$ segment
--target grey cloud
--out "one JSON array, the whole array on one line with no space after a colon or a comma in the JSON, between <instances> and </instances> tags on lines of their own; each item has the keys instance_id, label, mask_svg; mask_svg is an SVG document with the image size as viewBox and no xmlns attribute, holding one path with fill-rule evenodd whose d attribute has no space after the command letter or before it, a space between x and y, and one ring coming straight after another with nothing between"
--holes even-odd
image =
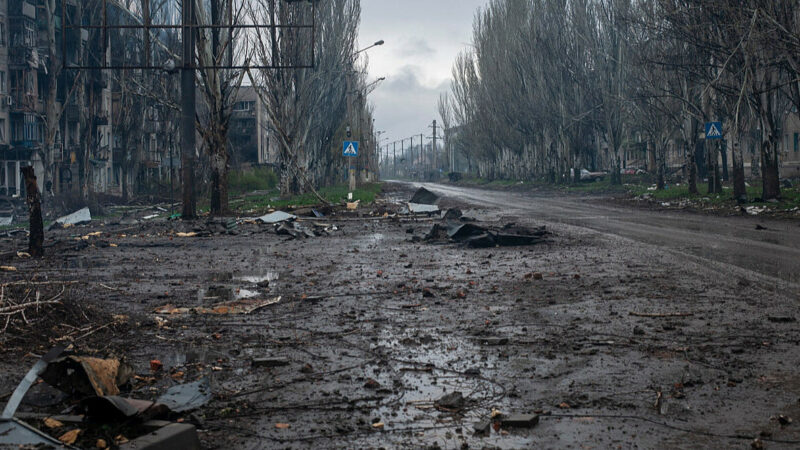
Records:
<instances>
[{"instance_id":1,"label":"grey cloud","mask_svg":"<svg viewBox=\"0 0 800 450\"><path fill-rule=\"evenodd\" d=\"M436 50L430 45L428 41L418 37L406 39L401 44L399 55L403 57L420 56L432 56L436 54Z\"/></svg>"},{"instance_id":2,"label":"grey cloud","mask_svg":"<svg viewBox=\"0 0 800 450\"><path fill-rule=\"evenodd\" d=\"M420 79L421 68L409 65L403 67L396 73L391 75L372 95L371 100L377 105L376 114L378 121L382 127L388 131L390 140L406 138L415 133L427 133L427 124L436 118L436 104L440 93L448 91L450 81L445 81L437 86L430 87L423 84Z\"/></svg>"}]
</instances>

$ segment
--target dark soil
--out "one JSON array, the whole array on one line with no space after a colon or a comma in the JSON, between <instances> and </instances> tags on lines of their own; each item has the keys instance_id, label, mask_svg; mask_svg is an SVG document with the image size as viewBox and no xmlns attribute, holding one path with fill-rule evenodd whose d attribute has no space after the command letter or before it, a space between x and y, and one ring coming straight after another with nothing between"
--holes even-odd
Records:
<instances>
[{"instance_id":1,"label":"dark soil","mask_svg":"<svg viewBox=\"0 0 800 450\"><path fill-rule=\"evenodd\" d=\"M800 317L797 298L748 274L726 274L654 247L568 225L541 222L528 216L445 198L439 205L458 208L487 226L500 227L510 222L531 228L545 224L552 233L544 243L527 247L472 249L455 244L435 245L417 241L434 225L436 218L384 218L382 213L397 210L377 205L382 214L315 219L338 227L330 235L297 240L276 235L271 226L245 223L234 229L198 223L150 222L134 226L92 224L45 234L51 250L43 260L11 258L1 264L17 266L18 271L0 273L4 282L35 279L70 283L64 304L27 329L17 321L12 335L1 335L0 393L10 392L37 358L70 326L90 330L113 323L89 335L71 334L75 353L125 357L139 375L123 395L152 400L172 385L208 377L215 395L211 402L185 419L199 424L201 439L206 448L552 448L607 447L684 448L690 447L747 448L756 437L774 449L800 446L798 424L780 425L778 415L800 418L800 333L795 322L776 319ZM229 296L282 299L249 315L154 314L158 307L207 307ZM476 425L490 419L493 412L541 415L535 428L490 427L487 434L475 434ZM409 199L413 189L405 185L389 185L383 202ZM26 412L60 413L77 399L70 399L48 407L23 405ZM21 236L0 241L0 253L26 248ZM269 368L251 364L256 358L285 358L288 363ZM161 360L164 370L151 372L152 359ZM53 315L64 314L66 327L59 328ZM174 233L200 230L196 237L179 237ZM458 407L436 400L459 398Z\"/></svg>"}]
</instances>

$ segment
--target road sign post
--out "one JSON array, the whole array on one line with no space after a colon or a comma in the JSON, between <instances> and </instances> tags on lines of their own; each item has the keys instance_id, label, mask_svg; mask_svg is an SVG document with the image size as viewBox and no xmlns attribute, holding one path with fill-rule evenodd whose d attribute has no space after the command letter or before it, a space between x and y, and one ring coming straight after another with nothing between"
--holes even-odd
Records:
<instances>
[{"instance_id":1,"label":"road sign post","mask_svg":"<svg viewBox=\"0 0 800 450\"><path fill-rule=\"evenodd\" d=\"M721 122L709 122L705 124L706 138L708 140L712 140L723 139L723 128Z\"/></svg>"},{"instance_id":2,"label":"road sign post","mask_svg":"<svg viewBox=\"0 0 800 450\"><path fill-rule=\"evenodd\" d=\"M351 193L356 190L356 170L354 166L354 160L358 157L359 143L358 141L344 141L343 146L343 157L350 158L349 173L349 189Z\"/></svg>"}]
</instances>

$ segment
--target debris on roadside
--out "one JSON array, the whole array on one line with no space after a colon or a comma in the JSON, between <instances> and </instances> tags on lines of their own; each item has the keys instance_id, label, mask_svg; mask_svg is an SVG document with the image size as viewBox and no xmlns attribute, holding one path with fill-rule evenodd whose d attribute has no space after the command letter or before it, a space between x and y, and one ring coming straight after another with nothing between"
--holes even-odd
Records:
<instances>
[{"instance_id":1,"label":"debris on roadside","mask_svg":"<svg viewBox=\"0 0 800 450\"><path fill-rule=\"evenodd\" d=\"M163 395L158 398L157 403L164 405L172 412L181 413L197 409L205 405L211 400L212 396L211 389L208 378L202 380L190 383L177 385L170 388Z\"/></svg>"},{"instance_id":2,"label":"debris on roadside","mask_svg":"<svg viewBox=\"0 0 800 450\"><path fill-rule=\"evenodd\" d=\"M410 213L415 214L430 214L437 213L440 211L439 207L435 205L427 204L408 203L408 209Z\"/></svg>"},{"instance_id":3,"label":"debris on roadside","mask_svg":"<svg viewBox=\"0 0 800 450\"><path fill-rule=\"evenodd\" d=\"M532 428L539 423L539 416L535 414L512 414L507 416L501 416L500 422L502 427L511 428Z\"/></svg>"},{"instance_id":4,"label":"debris on roadside","mask_svg":"<svg viewBox=\"0 0 800 450\"><path fill-rule=\"evenodd\" d=\"M272 213L265 215L256 219L255 220L265 224L275 224L283 222L292 221L296 220L298 216L281 211L277 211Z\"/></svg>"},{"instance_id":5,"label":"debris on roadside","mask_svg":"<svg viewBox=\"0 0 800 450\"><path fill-rule=\"evenodd\" d=\"M51 362L41 376L44 381L68 394L80 394L86 396L95 395L99 396L116 395L120 393L119 386L123 385L129 381L133 375L133 368L117 359L106 359L78 356L68 356Z\"/></svg>"},{"instance_id":6,"label":"debris on roadside","mask_svg":"<svg viewBox=\"0 0 800 450\"><path fill-rule=\"evenodd\" d=\"M434 406L438 409L447 411L451 412L454 411L458 411L464 408L466 404L466 399L461 392L457 391L445 395L440 398L434 402Z\"/></svg>"},{"instance_id":7,"label":"debris on roadside","mask_svg":"<svg viewBox=\"0 0 800 450\"><path fill-rule=\"evenodd\" d=\"M453 242L462 243L474 248L486 248L508 246L524 246L537 244L543 242L549 233L544 226L532 229L512 224L508 224L501 228L490 228L470 223L458 224L449 225L435 224L430 231L424 238L425 241L433 243L444 243Z\"/></svg>"},{"instance_id":8,"label":"debris on roadside","mask_svg":"<svg viewBox=\"0 0 800 450\"><path fill-rule=\"evenodd\" d=\"M432 192L421 186L415 193L413 197L409 201L409 203L416 204L434 205L438 201L440 197Z\"/></svg>"},{"instance_id":9,"label":"debris on roadside","mask_svg":"<svg viewBox=\"0 0 800 450\"><path fill-rule=\"evenodd\" d=\"M58 218L50 227L51 230L59 227L64 228L90 223L92 219L90 211L88 207L85 207L71 214Z\"/></svg>"}]
</instances>

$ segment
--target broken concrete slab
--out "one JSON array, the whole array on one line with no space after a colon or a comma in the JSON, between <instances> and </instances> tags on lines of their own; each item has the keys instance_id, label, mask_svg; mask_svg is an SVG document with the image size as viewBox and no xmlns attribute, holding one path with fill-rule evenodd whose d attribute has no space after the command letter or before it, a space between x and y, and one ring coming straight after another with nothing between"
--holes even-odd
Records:
<instances>
[{"instance_id":1,"label":"broken concrete slab","mask_svg":"<svg viewBox=\"0 0 800 450\"><path fill-rule=\"evenodd\" d=\"M9 226L13 222L14 216L12 215L10 216L1 216L0 219L0 226Z\"/></svg>"},{"instance_id":2,"label":"broken concrete slab","mask_svg":"<svg viewBox=\"0 0 800 450\"><path fill-rule=\"evenodd\" d=\"M281 211L278 211L271 213L255 219L257 221L267 224L272 224L290 221L296 220L298 216Z\"/></svg>"},{"instance_id":3,"label":"broken concrete slab","mask_svg":"<svg viewBox=\"0 0 800 450\"><path fill-rule=\"evenodd\" d=\"M90 211L88 207L86 207L68 215L59 218L54 222L62 226L66 226L79 225L83 224L90 223L92 219Z\"/></svg>"},{"instance_id":4,"label":"broken concrete slab","mask_svg":"<svg viewBox=\"0 0 800 450\"><path fill-rule=\"evenodd\" d=\"M428 214L436 213L440 211L439 207L435 205L427 204L408 203L408 208L410 213L415 214L421 214L430 213Z\"/></svg>"},{"instance_id":5,"label":"broken concrete slab","mask_svg":"<svg viewBox=\"0 0 800 450\"><path fill-rule=\"evenodd\" d=\"M212 391L208 379L204 379L199 381L191 383L183 384L171 387L165 394L158 398L157 403L162 404L174 412L180 413L190 411L201 407L209 402L212 397Z\"/></svg>"},{"instance_id":6,"label":"broken concrete slab","mask_svg":"<svg viewBox=\"0 0 800 450\"><path fill-rule=\"evenodd\" d=\"M414 195L408 203L433 205L439 200L439 196L430 191L423 187L421 187L416 191Z\"/></svg>"},{"instance_id":7,"label":"broken concrete slab","mask_svg":"<svg viewBox=\"0 0 800 450\"><path fill-rule=\"evenodd\" d=\"M501 420L501 426L509 428L531 428L537 425L539 421L539 416L535 414L512 414L507 416L503 416Z\"/></svg>"}]
</instances>

